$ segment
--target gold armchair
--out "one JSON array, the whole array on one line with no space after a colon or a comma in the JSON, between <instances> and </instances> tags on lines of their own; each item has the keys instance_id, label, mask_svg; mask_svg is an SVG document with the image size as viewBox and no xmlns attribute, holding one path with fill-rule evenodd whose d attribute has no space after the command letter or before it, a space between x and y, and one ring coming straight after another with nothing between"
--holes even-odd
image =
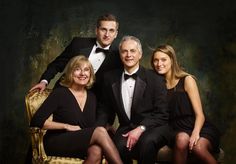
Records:
<instances>
[{"instance_id":1,"label":"gold armchair","mask_svg":"<svg viewBox=\"0 0 236 164\"><path fill-rule=\"evenodd\" d=\"M32 162L33 164L46 163L60 164L64 163L69 164L79 164L83 163L83 160L78 158L62 157L51 156L47 156L44 150L43 141L43 137L46 131L36 127L30 127L30 133L32 145ZM25 98L25 101L28 119L28 120L30 124L31 119L34 114L50 93L51 91L50 89L46 89L41 93L38 91L33 91L27 94Z\"/></svg>"}]
</instances>

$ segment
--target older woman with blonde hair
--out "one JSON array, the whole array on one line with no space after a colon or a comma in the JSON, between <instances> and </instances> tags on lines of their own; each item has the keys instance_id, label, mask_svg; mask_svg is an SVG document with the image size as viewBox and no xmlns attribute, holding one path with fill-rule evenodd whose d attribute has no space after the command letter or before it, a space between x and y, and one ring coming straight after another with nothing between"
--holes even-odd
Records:
<instances>
[{"instance_id":1,"label":"older woman with blonde hair","mask_svg":"<svg viewBox=\"0 0 236 164\"><path fill-rule=\"evenodd\" d=\"M219 151L219 139L220 135L218 130L207 120L204 114L201 102L200 96L196 82L196 78L192 75L184 71L178 64L176 56L175 51L170 45L161 45L154 50L152 54L151 60L151 64L156 73L160 74L164 76L166 81L166 86L168 90L168 99L170 114L170 124L176 133L175 139L174 156L174 163L179 164L183 164L187 162L187 156L190 151L201 161L200 163L216 164L217 163L212 154L215 151Z\"/></svg>"},{"instance_id":2,"label":"older woman with blonde hair","mask_svg":"<svg viewBox=\"0 0 236 164\"><path fill-rule=\"evenodd\" d=\"M31 126L36 126L47 130L47 131L44 137L44 147L47 155L56 156L63 156L84 158L85 159L84 163L100 163L103 153L109 162L118 164L122 163L118 152L113 142L109 136L105 128L101 127L95 127L96 111L97 104L95 95L88 89L93 85L95 78L92 66L86 57L82 56L76 56L70 60L65 69L65 73L61 83L62 87L54 89L35 114L31 121ZM52 113L53 115L53 121L47 120Z\"/></svg>"}]
</instances>

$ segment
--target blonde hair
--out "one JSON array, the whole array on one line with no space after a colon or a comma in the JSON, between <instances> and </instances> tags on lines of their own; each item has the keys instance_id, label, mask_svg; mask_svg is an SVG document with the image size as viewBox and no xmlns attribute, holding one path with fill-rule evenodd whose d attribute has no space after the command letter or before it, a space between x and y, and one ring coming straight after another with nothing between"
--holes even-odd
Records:
<instances>
[{"instance_id":1,"label":"blonde hair","mask_svg":"<svg viewBox=\"0 0 236 164\"><path fill-rule=\"evenodd\" d=\"M156 52L160 52L164 53L169 56L172 64L171 69L171 79L173 80L175 78L180 79L178 78L184 77L190 75L194 77L194 76L184 71L183 68L180 67L177 61L177 59L175 51L172 46L168 45L161 45L157 47L152 53L151 61L151 65L153 69L155 68L154 65L154 56Z\"/></svg>"},{"instance_id":2,"label":"blonde hair","mask_svg":"<svg viewBox=\"0 0 236 164\"><path fill-rule=\"evenodd\" d=\"M64 74L60 82L61 85L67 87L71 87L71 86L73 82L73 73L76 69L77 68L84 64L87 64L89 66L90 72L90 78L87 85L86 86L87 89L91 88L93 84L95 81L95 76L93 68L91 64L88 59L84 56L83 55L79 55L74 57L68 62L68 63L65 68Z\"/></svg>"}]
</instances>

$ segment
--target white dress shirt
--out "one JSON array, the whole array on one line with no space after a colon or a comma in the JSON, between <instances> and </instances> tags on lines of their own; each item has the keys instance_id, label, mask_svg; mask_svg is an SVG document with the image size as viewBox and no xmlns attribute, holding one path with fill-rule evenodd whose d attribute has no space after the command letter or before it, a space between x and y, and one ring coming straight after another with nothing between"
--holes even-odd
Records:
<instances>
[{"instance_id":1,"label":"white dress shirt","mask_svg":"<svg viewBox=\"0 0 236 164\"><path fill-rule=\"evenodd\" d=\"M133 98L133 96L136 80L132 78L130 78L126 80L124 78L124 74L128 74L130 75L137 72L139 68L135 69L132 74L128 73L125 69L124 72L122 75L122 77L121 82L122 80L121 87L121 91L123 103L125 111L129 119L130 119L131 114L131 110Z\"/></svg>"},{"instance_id":2,"label":"white dress shirt","mask_svg":"<svg viewBox=\"0 0 236 164\"><path fill-rule=\"evenodd\" d=\"M98 42L96 42L96 45L94 45L92 50L89 56L89 58L88 58L92 65L94 70L94 73L96 73L102 64L105 59L106 56L105 55L103 52L96 53L95 51L97 47L98 47L102 48ZM106 49L108 50L110 46L110 45L108 46L102 49Z\"/></svg>"}]
</instances>

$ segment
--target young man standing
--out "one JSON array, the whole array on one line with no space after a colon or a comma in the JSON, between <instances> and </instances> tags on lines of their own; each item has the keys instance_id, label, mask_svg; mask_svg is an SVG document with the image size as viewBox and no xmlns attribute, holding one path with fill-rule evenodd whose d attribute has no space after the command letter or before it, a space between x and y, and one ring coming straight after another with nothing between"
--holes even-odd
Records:
<instances>
[{"instance_id":1,"label":"young man standing","mask_svg":"<svg viewBox=\"0 0 236 164\"><path fill-rule=\"evenodd\" d=\"M75 37L72 41L58 57L48 65L46 71L41 75L40 82L31 88L30 91L37 89L40 89L40 92L44 90L51 79L53 79L55 75L59 72L63 72L66 65L71 58L77 55L83 55L87 57L92 64L96 77L96 81L92 89L99 99L101 92L102 77L105 72L112 69L121 68L122 65L119 56L118 48L113 45L112 44L115 38L117 37L119 24L115 16L111 14L105 14L98 18L95 32L96 34L96 38L87 38ZM56 87L59 85L56 83Z\"/></svg>"}]
</instances>

